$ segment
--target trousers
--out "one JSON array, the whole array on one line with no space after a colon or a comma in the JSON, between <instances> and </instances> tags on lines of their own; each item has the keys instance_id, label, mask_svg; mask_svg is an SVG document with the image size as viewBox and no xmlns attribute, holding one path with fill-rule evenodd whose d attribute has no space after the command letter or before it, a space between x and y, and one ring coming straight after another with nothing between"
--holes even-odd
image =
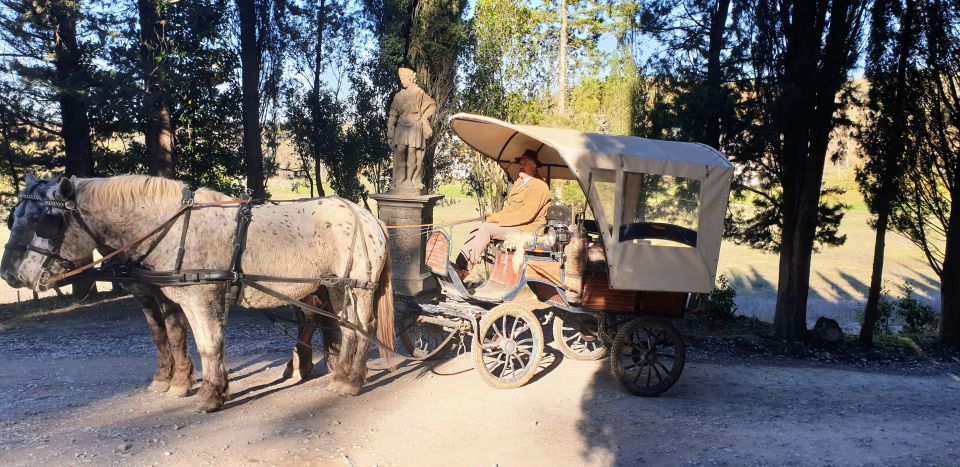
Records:
<instances>
[{"instance_id":1,"label":"trousers","mask_svg":"<svg viewBox=\"0 0 960 467\"><path fill-rule=\"evenodd\" d=\"M492 239L501 240L505 240L507 235L513 232L520 231L518 227L504 227L497 223L483 222L477 228L470 232L461 252L468 262L470 267L479 262L484 251Z\"/></svg>"}]
</instances>

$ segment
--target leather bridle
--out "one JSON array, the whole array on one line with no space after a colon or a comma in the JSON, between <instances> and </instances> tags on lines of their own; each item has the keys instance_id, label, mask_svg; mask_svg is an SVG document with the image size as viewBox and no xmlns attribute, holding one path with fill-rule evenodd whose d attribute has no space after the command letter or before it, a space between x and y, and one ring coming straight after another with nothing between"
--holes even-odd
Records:
<instances>
[{"instance_id":1,"label":"leather bridle","mask_svg":"<svg viewBox=\"0 0 960 467\"><path fill-rule=\"evenodd\" d=\"M45 287L49 286L48 282L52 275L50 271L51 263L57 263L65 272L78 268L76 263L61 256L61 248L71 219L79 225L82 229L95 243L98 248L110 248L96 235L85 221L74 200L52 200L36 194L21 194L17 196L20 203L27 202L34 202L40 204L45 210L38 222L34 237L24 248L14 247L7 244L4 249L19 251L31 251L44 257L41 267L40 280L40 285ZM48 247L44 248L35 244L35 238L47 239ZM54 213L55 208L63 211L63 213Z\"/></svg>"}]
</instances>

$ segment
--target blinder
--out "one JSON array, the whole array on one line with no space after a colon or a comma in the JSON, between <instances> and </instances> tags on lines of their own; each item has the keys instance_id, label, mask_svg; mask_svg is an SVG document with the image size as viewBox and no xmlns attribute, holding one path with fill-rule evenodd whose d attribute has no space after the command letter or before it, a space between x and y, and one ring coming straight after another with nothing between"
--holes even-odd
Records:
<instances>
[{"instance_id":1,"label":"blinder","mask_svg":"<svg viewBox=\"0 0 960 467\"><path fill-rule=\"evenodd\" d=\"M99 239L90 230L80 215L75 202L71 200L61 201L48 199L41 196L30 194L23 194L18 197L20 202L33 201L38 203L45 208L37 224L35 234L37 238L41 238L48 241L49 248L40 247L31 242L24 249L37 253L45 257L41 267L41 277L50 277L49 264L54 261L66 270L73 270L77 265L59 255L67 228L67 216L72 215L79 225L100 245ZM15 208L8 218L8 224L11 228L14 221ZM53 213L53 207L65 210L62 214ZM46 282L42 278L41 283ZM5 248L10 249L9 245Z\"/></svg>"},{"instance_id":2,"label":"blinder","mask_svg":"<svg viewBox=\"0 0 960 467\"><path fill-rule=\"evenodd\" d=\"M66 229L66 222L64 217L59 215L48 212L42 216L38 223L36 234L38 237L50 240L62 239Z\"/></svg>"}]
</instances>

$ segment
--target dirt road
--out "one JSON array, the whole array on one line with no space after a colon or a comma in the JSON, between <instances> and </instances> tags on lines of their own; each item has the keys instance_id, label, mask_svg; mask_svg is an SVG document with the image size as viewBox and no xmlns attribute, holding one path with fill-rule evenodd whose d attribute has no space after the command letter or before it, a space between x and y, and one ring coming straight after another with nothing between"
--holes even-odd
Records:
<instances>
[{"instance_id":1,"label":"dirt road","mask_svg":"<svg viewBox=\"0 0 960 467\"><path fill-rule=\"evenodd\" d=\"M244 310L232 315L226 336L233 398L219 414L196 414L192 398L174 399L144 391L153 370L152 346L140 313L128 298L115 300L58 314L39 314L27 319L4 319L0 328L0 465L155 464L379 465L475 465L479 466L689 464L843 464L956 465L960 460L960 384L957 380L958 365L934 365L918 370L862 371L844 366L812 366L798 362L712 359L695 349L677 386L660 398L643 399L628 395L608 376L606 364L565 361L554 351L533 384L508 392L488 388L471 369L471 359L460 357L435 366L407 365L393 375L375 371L360 397L341 398L323 390L324 377L301 382L278 379L288 355L287 341L260 317Z\"/></svg>"}]
</instances>

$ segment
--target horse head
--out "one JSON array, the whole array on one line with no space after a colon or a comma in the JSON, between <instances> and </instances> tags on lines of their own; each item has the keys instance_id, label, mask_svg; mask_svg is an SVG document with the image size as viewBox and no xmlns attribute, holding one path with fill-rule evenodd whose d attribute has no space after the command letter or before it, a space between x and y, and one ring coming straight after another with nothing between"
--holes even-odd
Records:
<instances>
[{"instance_id":1,"label":"horse head","mask_svg":"<svg viewBox=\"0 0 960 467\"><path fill-rule=\"evenodd\" d=\"M96 241L86 228L76 202L76 190L75 179L62 178L57 182L39 179L27 174L25 187L18 195L18 204L8 219L10 234L0 266L0 275L11 287L25 287L38 291L46 290L51 286L50 279L75 267L79 261L89 256L96 246Z\"/></svg>"}]
</instances>

